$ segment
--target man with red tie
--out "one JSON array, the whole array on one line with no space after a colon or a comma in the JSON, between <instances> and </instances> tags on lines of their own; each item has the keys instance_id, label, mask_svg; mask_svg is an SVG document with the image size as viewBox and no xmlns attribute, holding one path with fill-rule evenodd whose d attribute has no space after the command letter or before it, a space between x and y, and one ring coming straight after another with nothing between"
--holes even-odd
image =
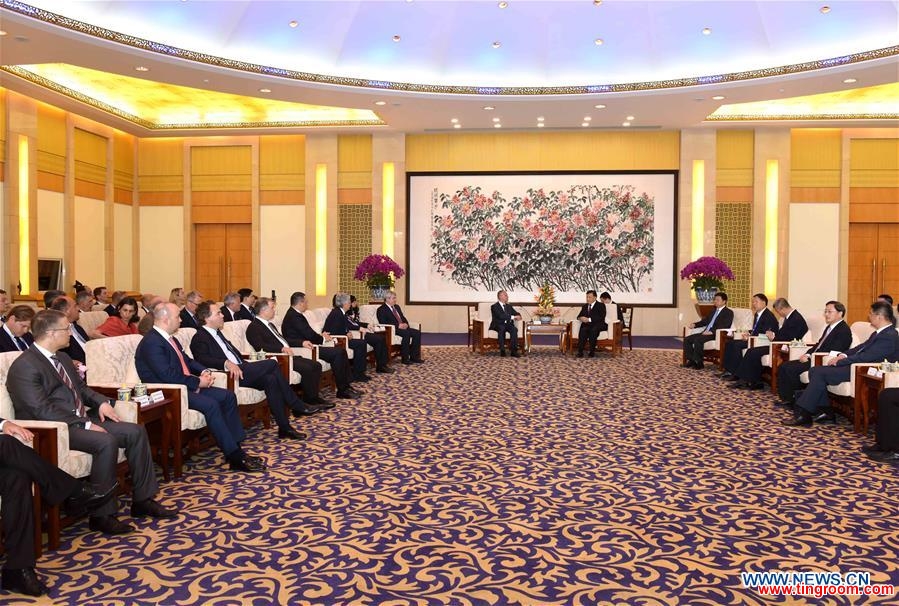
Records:
<instances>
[{"instance_id":1,"label":"man with red tie","mask_svg":"<svg viewBox=\"0 0 899 606\"><path fill-rule=\"evenodd\" d=\"M385 297L385 301L377 310L377 319L380 324L392 324L395 328L395 333L402 338L401 347L402 364L424 363L421 357L421 331L411 327L396 302L398 297L394 291L389 291Z\"/></svg>"}]
</instances>

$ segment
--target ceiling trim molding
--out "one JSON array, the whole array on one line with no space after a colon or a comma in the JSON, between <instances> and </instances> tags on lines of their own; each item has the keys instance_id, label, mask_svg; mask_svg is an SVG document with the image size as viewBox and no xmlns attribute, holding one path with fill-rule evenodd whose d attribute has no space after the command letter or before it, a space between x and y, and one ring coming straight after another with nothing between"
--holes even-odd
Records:
<instances>
[{"instance_id":1,"label":"ceiling trim molding","mask_svg":"<svg viewBox=\"0 0 899 606\"><path fill-rule=\"evenodd\" d=\"M876 49L848 55L775 67L713 75L631 83L534 87L475 86L422 84L344 77L291 70L234 60L171 46L114 31L73 19L14 0L0 0L0 7L27 17L72 31L156 54L228 69L316 84L404 92L461 95L516 96L582 95L675 89L737 82L803 73L899 56L899 45Z\"/></svg>"},{"instance_id":2,"label":"ceiling trim molding","mask_svg":"<svg viewBox=\"0 0 899 606\"><path fill-rule=\"evenodd\" d=\"M759 114L727 115L708 115L705 120L709 122L727 122L738 121L743 122L750 121L754 122L765 121L811 121L834 120L889 120L894 121L899 119L899 114L893 113L855 114L832 114L825 113L821 114L781 114L777 115Z\"/></svg>"}]
</instances>

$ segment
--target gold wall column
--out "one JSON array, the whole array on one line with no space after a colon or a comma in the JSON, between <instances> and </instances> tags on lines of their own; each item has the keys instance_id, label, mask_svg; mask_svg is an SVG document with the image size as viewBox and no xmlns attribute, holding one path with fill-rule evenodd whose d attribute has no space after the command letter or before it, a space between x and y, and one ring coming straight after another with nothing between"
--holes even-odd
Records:
<instances>
[{"instance_id":1,"label":"gold wall column","mask_svg":"<svg viewBox=\"0 0 899 606\"><path fill-rule=\"evenodd\" d=\"M4 201L6 244L6 271L7 283L2 287L14 297L17 293L17 284L23 283L23 294L28 294L25 290L36 291L37 268L36 247L30 245L26 263L21 263L20 246L23 234L28 234L29 244L35 243L37 230L35 219L37 192L37 117L36 104L28 98L12 92L7 92L7 124L9 129L7 135L7 179L4 183L5 188ZM20 214L20 201L27 214L27 223Z\"/></svg>"},{"instance_id":2,"label":"gold wall column","mask_svg":"<svg viewBox=\"0 0 899 606\"><path fill-rule=\"evenodd\" d=\"M315 293L315 285L320 277L316 269L316 240L315 235L318 216L316 210L316 171L319 166L323 166L326 173L326 222L324 226L327 243L324 253L326 258L325 283L324 295L313 294L310 303L310 307L330 306L331 295L337 288L337 280L339 245L338 240L338 210L337 206L338 188L337 180L338 168L338 139L336 134L313 134L306 137L305 165L305 182L304 189L307 232L306 259L307 294Z\"/></svg>"},{"instance_id":3,"label":"gold wall column","mask_svg":"<svg viewBox=\"0 0 899 606\"><path fill-rule=\"evenodd\" d=\"M789 212L791 161L791 134L788 129L776 128L757 128L755 132L753 198L753 233L752 254L755 259L764 261L753 265L753 291L765 291L768 297L789 297L788 288ZM766 237L770 226L766 223L767 203L770 197L767 179L772 162L777 162L777 180L773 187L778 199L776 234L771 234L774 239L771 254L766 254ZM774 275L766 281L766 264L773 261L774 265L769 271L774 270ZM774 292L766 292L765 287L767 283Z\"/></svg>"}]
</instances>

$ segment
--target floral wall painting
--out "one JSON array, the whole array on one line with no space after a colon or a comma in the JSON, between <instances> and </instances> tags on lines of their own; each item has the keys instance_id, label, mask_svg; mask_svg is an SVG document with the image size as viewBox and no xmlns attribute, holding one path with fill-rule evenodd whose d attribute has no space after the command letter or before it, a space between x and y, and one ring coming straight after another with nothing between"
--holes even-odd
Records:
<instances>
[{"instance_id":1,"label":"floral wall painting","mask_svg":"<svg viewBox=\"0 0 899 606\"><path fill-rule=\"evenodd\" d=\"M408 264L407 301L417 304L492 301L500 288L509 291L510 301L531 305L534 291L547 284L555 289L558 304L583 303L585 290L609 291L616 302L648 306L671 306L675 305L676 209L677 171L649 171L645 172L407 173Z\"/></svg>"}]
</instances>

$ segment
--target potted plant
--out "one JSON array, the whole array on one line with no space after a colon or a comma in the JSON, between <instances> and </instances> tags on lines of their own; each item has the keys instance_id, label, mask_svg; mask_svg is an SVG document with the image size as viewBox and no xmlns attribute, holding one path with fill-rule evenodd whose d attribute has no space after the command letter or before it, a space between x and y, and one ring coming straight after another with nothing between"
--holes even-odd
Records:
<instances>
[{"instance_id":1,"label":"potted plant","mask_svg":"<svg viewBox=\"0 0 899 606\"><path fill-rule=\"evenodd\" d=\"M355 280L364 282L371 292L372 300L383 300L389 290L393 288L396 279L403 277L405 272L390 256L372 254L364 258L356 267L354 276Z\"/></svg>"},{"instance_id":2,"label":"potted plant","mask_svg":"<svg viewBox=\"0 0 899 606\"><path fill-rule=\"evenodd\" d=\"M537 303L536 315L540 318L541 323L548 324L552 321L553 316L558 312L555 306L555 292L553 287L546 282L543 286L539 287L535 300Z\"/></svg>"},{"instance_id":3,"label":"potted plant","mask_svg":"<svg viewBox=\"0 0 899 606\"><path fill-rule=\"evenodd\" d=\"M680 271L680 278L692 281L691 288L695 292L697 300L701 303L711 303L716 292L723 287L723 280L734 280L734 275L730 267L722 260L713 256L703 256L689 263Z\"/></svg>"}]
</instances>

